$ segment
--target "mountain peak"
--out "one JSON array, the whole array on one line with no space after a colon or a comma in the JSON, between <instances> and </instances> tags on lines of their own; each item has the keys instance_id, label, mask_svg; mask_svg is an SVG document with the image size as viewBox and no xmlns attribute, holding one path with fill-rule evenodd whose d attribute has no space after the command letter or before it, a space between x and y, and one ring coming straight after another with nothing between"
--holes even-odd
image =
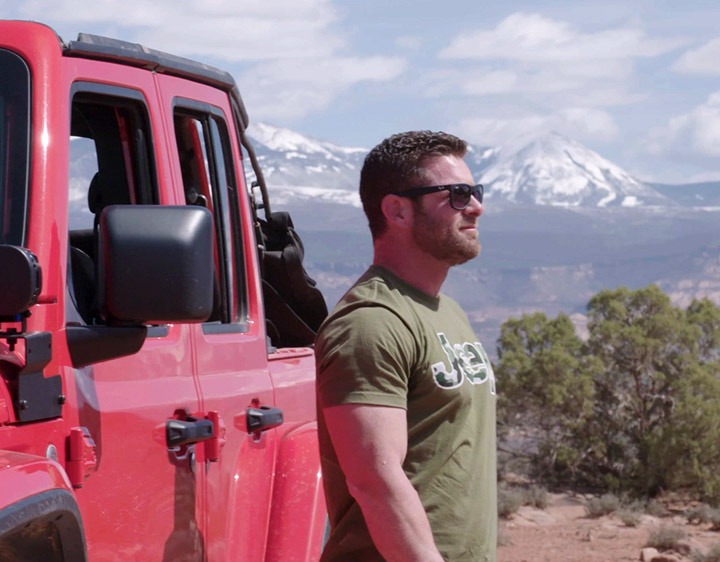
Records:
<instances>
[{"instance_id":1,"label":"mountain peak","mask_svg":"<svg viewBox=\"0 0 720 562\"><path fill-rule=\"evenodd\" d=\"M291 130L275 126L267 123L259 122L251 124L248 128L248 135L254 140L260 143L271 150L287 152L296 151L308 153L317 153L329 155L334 152L338 152L350 154L357 152L368 152L363 148L351 148L341 147L328 142L320 141Z\"/></svg>"},{"instance_id":2,"label":"mountain peak","mask_svg":"<svg viewBox=\"0 0 720 562\"><path fill-rule=\"evenodd\" d=\"M637 181L624 170L578 142L556 132L530 134L517 137L494 149L486 158L486 165L479 180L488 187L488 197L519 203L575 207L580 206L604 207L609 206L634 206L652 204L668 204L666 198L649 187Z\"/></svg>"},{"instance_id":3,"label":"mountain peak","mask_svg":"<svg viewBox=\"0 0 720 562\"><path fill-rule=\"evenodd\" d=\"M522 204L573 207L628 207L652 205L676 205L676 202L634 178L627 172L577 141L557 132L547 132L540 134L525 134L496 147L469 146L466 160L475 178L486 186L488 201ZM363 148L348 148L311 138L291 130L264 123L255 123L248 130L269 186L310 187L345 192L357 192L360 169L367 150Z\"/></svg>"},{"instance_id":4,"label":"mountain peak","mask_svg":"<svg viewBox=\"0 0 720 562\"><path fill-rule=\"evenodd\" d=\"M335 189L348 190L357 188L360 167L367 150L363 148L348 148L308 137L294 131L259 122L249 125L248 134L252 141L265 177L270 185L304 187L331 187Z\"/></svg>"}]
</instances>

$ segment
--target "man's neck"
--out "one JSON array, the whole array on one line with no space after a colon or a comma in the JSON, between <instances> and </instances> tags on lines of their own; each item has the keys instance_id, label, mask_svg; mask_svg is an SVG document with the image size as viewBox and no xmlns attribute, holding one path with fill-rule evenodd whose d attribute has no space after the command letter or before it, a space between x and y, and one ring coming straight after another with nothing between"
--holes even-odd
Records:
<instances>
[{"instance_id":1,"label":"man's neck","mask_svg":"<svg viewBox=\"0 0 720 562\"><path fill-rule=\"evenodd\" d=\"M449 269L448 265L422 252L418 252L404 248L400 250L392 250L381 244L375 244L373 264L383 267L408 284L433 297L438 296L442 285L446 278Z\"/></svg>"}]
</instances>

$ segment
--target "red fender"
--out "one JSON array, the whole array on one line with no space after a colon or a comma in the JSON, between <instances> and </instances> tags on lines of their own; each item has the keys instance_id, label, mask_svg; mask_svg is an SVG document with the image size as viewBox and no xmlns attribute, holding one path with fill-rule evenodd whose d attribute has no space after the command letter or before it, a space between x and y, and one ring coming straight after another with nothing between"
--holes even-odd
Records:
<instances>
[{"instance_id":1,"label":"red fender","mask_svg":"<svg viewBox=\"0 0 720 562\"><path fill-rule=\"evenodd\" d=\"M320 556L326 517L326 512L317 440L317 424L313 421L294 430L284 436L279 446L274 483L271 514L266 555L266 562L309 562L318 560Z\"/></svg>"},{"instance_id":2,"label":"red fender","mask_svg":"<svg viewBox=\"0 0 720 562\"><path fill-rule=\"evenodd\" d=\"M11 552L22 559L42 557L56 559L59 555L64 560L82 562L87 561L87 554L82 519L69 479L58 463L44 457L9 451L0 451L0 553Z\"/></svg>"},{"instance_id":3,"label":"red fender","mask_svg":"<svg viewBox=\"0 0 720 562\"><path fill-rule=\"evenodd\" d=\"M14 503L32 495L54 489L64 489L73 494L73 489L66 473L58 463L48 458L11 451L0 450L0 510Z\"/></svg>"}]
</instances>

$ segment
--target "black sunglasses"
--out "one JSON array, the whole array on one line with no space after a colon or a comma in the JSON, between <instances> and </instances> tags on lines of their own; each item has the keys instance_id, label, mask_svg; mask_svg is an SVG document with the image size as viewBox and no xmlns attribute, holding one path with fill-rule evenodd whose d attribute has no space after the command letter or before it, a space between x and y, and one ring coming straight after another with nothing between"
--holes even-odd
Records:
<instances>
[{"instance_id":1,"label":"black sunglasses","mask_svg":"<svg viewBox=\"0 0 720 562\"><path fill-rule=\"evenodd\" d=\"M482 205L484 189L482 184L473 185L463 184L450 184L446 185L413 188L394 193L394 195L404 197L416 197L432 193L443 191L449 191L449 198L452 208L458 210L464 210L469 204L473 195Z\"/></svg>"}]
</instances>

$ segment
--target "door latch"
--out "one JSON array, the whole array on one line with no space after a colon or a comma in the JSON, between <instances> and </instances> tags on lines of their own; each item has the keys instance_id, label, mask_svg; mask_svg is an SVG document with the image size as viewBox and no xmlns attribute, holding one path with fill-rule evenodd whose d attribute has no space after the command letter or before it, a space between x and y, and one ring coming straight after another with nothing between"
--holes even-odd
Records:
<instances>
[{"instance_id":1,"label":"door latch","mask_svg":"<svg viewBox=\"0 0 720 562\"><path fill-rule=\"evenodd\" d=\"M266 406L260 406L247 408L246 413L246 429L247 433L257 434L278 426L284 422L282 409Z\"/></svg>"},{"instance_id":2,"label":"door latch","mask_svg":"<svg viewBox=\"0 0 720 562\"><path fill-rule=\"evenodd\" d=\"M205 452L204 459L214 462L219 460L221 451L225 443L225 427L217 411L209 411L206 415L199 413L189 415L181 411L178 418L167 419L165 426L165 440L168 448L176 450L185 446L203 442Z\"/></svg>"},{"instance_id":3,"label":"door latch","mask_svg":"<svg viewBox=\"0 0 720 562\"><path fill-rule=\"evenodd\" d=\"M188 416L184 419L168 419L166 423L166 441L168 448L174 448L207 440L213 438L214 429L213 422L207 419L192 416Z\"/></svg>"}]
</instances>

